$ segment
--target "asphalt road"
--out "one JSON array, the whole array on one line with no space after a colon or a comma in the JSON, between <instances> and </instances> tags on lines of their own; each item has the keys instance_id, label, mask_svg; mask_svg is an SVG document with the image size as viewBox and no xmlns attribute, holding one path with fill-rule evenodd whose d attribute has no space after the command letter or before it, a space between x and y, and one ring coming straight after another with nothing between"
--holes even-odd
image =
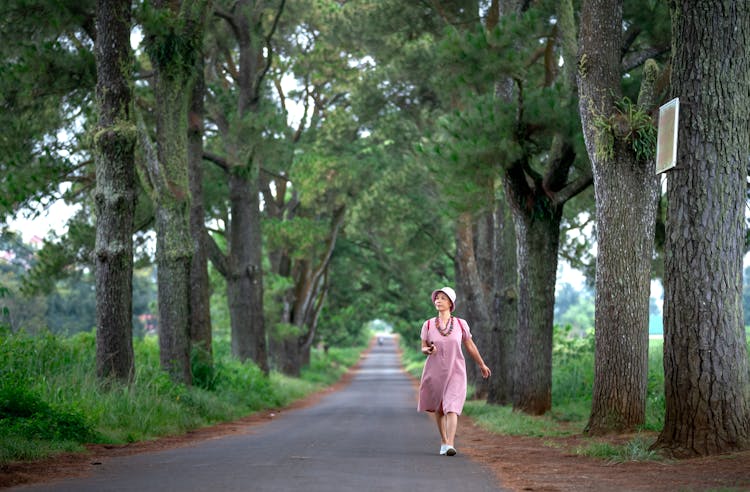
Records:
<instances>
[{"instance_id":1,"label":"asphalt road","mask_svg":"<svg viewBox=\"0 0 750 492\"><path fill-rule=\"evenodd\" d=\"M109 459L96 468L90 476L15 488L10 490L95 492L116 491L209 491L329 492L336 491L470 491L503 491L490 472L461 453L460 424L456 444L458 455L453 457L439 456L440 441L433 420L425 414L416 412L416 392L410 380L400 369L394 339L386 337L382 346L376 346L361 364L350 385L326 396L314 406L287 412L275 420L252 429L250 433L199 442L192 446Z\"/></svg>"}]
</instances>

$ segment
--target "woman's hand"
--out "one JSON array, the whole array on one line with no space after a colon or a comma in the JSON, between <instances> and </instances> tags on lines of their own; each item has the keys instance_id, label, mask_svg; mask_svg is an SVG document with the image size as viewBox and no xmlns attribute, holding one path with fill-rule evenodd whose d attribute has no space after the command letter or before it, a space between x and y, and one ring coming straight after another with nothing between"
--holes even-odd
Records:
<instances>
[{"instance_id":1,"label":"woman's hand","mask_svg":"<svg viewBox=\"0 0 750 492\"><path fill-rule=\"evenodd\" d=\"M434 343L430 343L430 345L422 347L422 353L426 355L431 355L437 351L437 349Z\"/></svg>"},{"instance_id":2,"label":"woman's hand","mask_svg":"<svg viewBox=\"0 0 750 492\"><path fill-rule=\"evenodd\" d=\"M491 371L487 365L483 364L481 365L480 366L480 370L484 379L486 379L491 375Z\"/></svg>"}]
</instances>

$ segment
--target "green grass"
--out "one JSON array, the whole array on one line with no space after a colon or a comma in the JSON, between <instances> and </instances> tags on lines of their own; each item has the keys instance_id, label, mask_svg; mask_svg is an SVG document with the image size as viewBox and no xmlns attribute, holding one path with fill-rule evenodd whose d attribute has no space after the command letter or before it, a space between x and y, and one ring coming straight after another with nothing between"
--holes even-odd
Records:
<instances>
[{"instance_id":1,"label":"green grass","mask_svg":"<svg viewBox=\"0 0 750 492\"><path fill-rule=\"evenodd\" d=\"M273 372L267 377L251 362L242 363L231 357L228 340L217 340L214 346L214 366L201 373L200 387L174 384L160 368L158 345L156 338L134 340L136 374L131 385L111 384L105 389L95 375L95 337L93 333L82 333L69 338L46 335L35 337L0 333L0 464L16 460L39 459L59 452L84 450L83 443L104 443L117 444L154 439L161 436L182 434L189 430L239 418L264 409L281 407L335 382L357 361L364 347L332 348L326 353L313 349L309 367L304 368L299 379Z\"/></svg>"},{"instance_id":2,"label":"green grass","mask_svg":"<svg viewBox=\"0 0 750 492\"><path fill-rule=\"evenodd\" d=\"M590 444L576 449L576 454L604 459L613 464L619 463L641 461L663 461L663 457L649 448L653 441L651 437L642 435L638 435L622 445L616 445L606 442L593 440Z\"/></svg>"},{"instance_id":3,"label":"green grass","mask_svg":"<svg viewBox=\"0 0 750 492\"><path fill-rule=\"evenodd\" d=\"M537 437L564 437L580 433L580 428L569 421L560 420L553 412L544 416L531 416L518 412L514 412L510 406L499 406L489 405L482 401L467 401L464 407L464 414L469 416L480 426L495 433L506 435Z\"/></svg>"}]
</instances>

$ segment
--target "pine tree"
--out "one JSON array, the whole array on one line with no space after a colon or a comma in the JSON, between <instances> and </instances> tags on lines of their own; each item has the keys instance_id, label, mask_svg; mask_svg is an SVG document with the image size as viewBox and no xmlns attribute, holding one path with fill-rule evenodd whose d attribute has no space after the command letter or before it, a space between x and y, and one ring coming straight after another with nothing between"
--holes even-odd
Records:
<instances>
[{"instance_id":1,"label":"pine tree","mask_svg":"<svg viewBox=\"0 0 750 492\"><path fill-rule=\"evenodd\" d=\"M132 238L135 203L135 168L134 157L137 135L132 116L132 56L130 44L131 16L131 2L127 0L113 1L101 0L97 3L96 40L96 54L98 81L96 90L99 119L94 139L97 181L95 195L97 218L95 255L96 275L97 375L101 378L114 378L128 382L134 376L134 360L132 340L132 291L133 253Z\"/></svg>"},{"instance_id":2,"label":"pine tree","mask_svg":"<svg viewBox=\"0 0 750 492\"><path fill-rule=\"evenodd\" d=\"M742 304L742 259L745 249L745 229L747 154L750 143L748 122L750 118L750 6L744 1L674 2L672 9L674 49L671 82L672 95L680 98L677 168L667 173L668 203L665 255L665 320L664 355L666 411L664 427L655 446L679 457L701 456L742 450L750 448L750 386Z\"/></svg>"}]
</instances>

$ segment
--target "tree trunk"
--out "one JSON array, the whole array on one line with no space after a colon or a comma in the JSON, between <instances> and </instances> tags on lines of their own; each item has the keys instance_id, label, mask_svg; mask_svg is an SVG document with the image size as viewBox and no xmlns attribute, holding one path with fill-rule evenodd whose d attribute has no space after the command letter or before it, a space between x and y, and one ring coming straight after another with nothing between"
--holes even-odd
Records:
<instances>
[{"instance_id":1,"label":"tree trunk","mask_svg":"<svg viewBox=\"0 0 750 492\"><path fill-rule=\"evenodd\" d=\"M493 373L489 380L487 402L491 404L504 405L512 404L514 391L514 372L516 364L516 342L518 319L518 299L516 245L516 237L511 212L505 200L499 200L494 215L494 228L495 238L493 274L494 278L493 319L491 326L490 344L485 352L489 355L488 360Z\"/></svg>"},{"instance_id":2,"label":"tree trunk","mask_svg":"<svg viewBox=\"0 0 750 492\"><path fill-rule=\"evenodd\" d=\"M543 217L514 206L513 211L517 244L517 266L519 274L518 323L516 346L517 351L514 390L514 409L533 415L542 415L551 409L552 355L552 340L556 275L562 207L553 207L550 203L548 213Z\"/></svg>"},{"instance_id":3,"label":"tree trunk","mask_svg":"<svg viewBox=\"0 0 750 492\"><path fill-rule=\"evenodd\" d=\"M673 39L672 92L681 101L677 168L668 173L668 209L665 266L665 325L664 356L666 413L664 427L655 445L679 457L710 455L747 449L750 445L750 423L748 363L742 308L742 261L745 237L745 208L750 109L750 51L750 7L744 1L690 2L682 1L673 2Z\"/></svg>"},{"instance_id":4,"label":"tree trunk","mask_svg":"<svg viewBox=\"0 0 750 492\"><path fill-rule=\"evenodd\" d=\"M188 125L188 153L189 185L191 197L190 214L190 229L193 247L193 254L190 275L190 339L193 350L197 350L196 364L205 368L212 368L212 336L210 312L210 290L207 264L208 254L206 241L203 184L203 141L204 95L205 87L203 73L203 59L200 55L196 61L195 76L190 105Z\"/></svg>"},{"instance_id":5,"label":"tree trunk","mask_svg":"<svg viewBox=\"0 0 750 492\"><path fill-rule=\"evenodd\" d=\"M623 432L634 429L645 422L645 414L648 368L648 329L650 285L650 271L653 243L657 197L653 166L633 166L632 159L610 161L598 167L595 173L595 191L597 207L597 239L598 255L596 275L595 329L595 373L591 414L587 427L589 433ZM616 155L628 155L629 149L616 149Z\"/></svg>"},{"instance_id":6,"label":"tree trunk","mask_svg":"<svg viewBox=\"0 0 750 492\"><path fill-rule=\"evenodd\" d=\"M146 24L146 48L154 67L153 86L156 109L156 136L158 169L151 174L156 214L160 360L163 368L176 381L191 385L190 348L190 277L193 250L190 232L190 196L188 162L188 109L194 76L195 60L200 51L184 49L184 46L199 45L202 35L207 2L203 0L176 2L161 0L153 3L158 12L170 20L166 25L156 26L156 19L151 19Z\"/></svg>"},{"instance_id":7,"label":"tree trunk","mask_svg":"<svg viewBox=\"0 0 750 492\"><path fill-rule=\"evenodd\" d=\"M223 14L236 40L239 52L237 112L238 117L222 114L220 127L228 159L226 167L231 205L231 222L229 226L227 291L231 322L233 354L243 360L251 358L265 374L269 371L263 297L262 244L261 215L259 198L260 186L260 164L255 154L256 148L261 145L263 127L257 124L261 109L259 103L262 97L263 79L271 63L270 39L274 32L285 3L281 1L275 16L273 27L269 33L262 33L265 2L242 0L232 9L232 14Z\"/></svg>"},{"instance_id":8,"label":"tree trunk","mask_svg":"<svg viewBox=\"0 0 750 492\"><path fill-rule=\"evenodd\" d=\"M487 286L480 277L479 258L487 258L490 254L483 254L477 251L483 249L492 249L491 243L475 244L474 237L478 229L486 229L487 213L481 214L474 228L474 220L468 212L461 214L456 225L456 248L455 263L456 281L460 305L458 310L464 315L471 327L472 336L481 353L483 348L489 346L490 330L490 311L491 305L487 303L490 298ZM467 357L467 381L475 387L475 398L481 399L486 398L487 386L473 360Z\"/></svg>"},{"instance_id":9,"label":"tree trunk","mask_svg":"<svg viewBox=\"0 0 750 492\"><path fill-rule=\"evenodd\" d=\"M227 294L231 319L232 347L233 354L241 360L252 359L266 374L269 369L262 296L261 233L259 199L257 184L257 176L249 179L232 171L229 175L229 184L232 219L230 224L227 287Z\"/></svg>"},{"instance_id":10,"label":"tree trunk","mask_svg":"<svg viewBox=\"0 0 750 492\"><path fill-rule=\"evenodd\" d=\"M132 100L130 68L132 64L130 43L131 5L129 1L116 1L98 0L96 16L96 63L98 80L96 94L99 120L94 142L94 151L96 166L96 184L95 199L97 212L95 253L97 341L96 364L98 377L102 379L112 378L130 382L134 372L134 360L132 340L132 286L133 252L132 239L135 202L135 175L134 152L137 136L130 113Z\"/></svg>"},{"instance_id":11,"label":"tree trunk","mask_svg":"<svg viewBox=\"0 0 750 492\"><path fill-rule=\"evenodd\" d=\"M624 134L611 132L601 125L602 120L610 122L613 128L628 127L631 122L624 119L615 106L621 95L622 0L595 0L584 2L581 18L579 67L578 72L579 104L587 150L593 168L597 214L597 247L595 328L596 332L595 368L592 410L586 431L595 434L632 429L644 423L647 383L649 295L658 181L654 174L653 160L637 158ZM650 110L648 97L644 100L645 109Z\"/></svg>"},{"instance_id":12,"label":"tree trunk","mask_svg":"<svg viewBox=\"0 0 750 492\"><path fill-rule=\"evenodd\" d=\"M156 217L157 247L157 277L158 287L160 360L162 368L169 373L173 380L191 385L189 320L190 310L189 302L190 290L189 286L191 258L187 203L176 201L166 201L157 204Z\"/></svg>"},{"instance_id":13,"label":"tree trunk","mask_svg":"<svg viewBox=\"0 0 750 492\"><path fill-rule=\"evenodd\" d=\"M192 246L189 227L189 195L187 171L187 100L182 81L176 81L157 67L154 79L155 100L159 109L157 113L157 149L158 161L165 178L157 192L156 206L157 264L160 360L163 369L169 373L175 381L191 384L190 358L189 308L190 290L189 285L192 256Z\"/></svg>"},{"instance_id":14,"label":"tree trunk","mask_svg":"<svg viewBox=\"0 0 750 492\"><path fill-rule=\"evenodd\" d=\"M277 345L282 350L276 354L277 358L278 370L284 374L291 377L299 377L301 373L302 363L302 354L298 336L291 336L283 339Z\"/></svg>"}]
</instances>

